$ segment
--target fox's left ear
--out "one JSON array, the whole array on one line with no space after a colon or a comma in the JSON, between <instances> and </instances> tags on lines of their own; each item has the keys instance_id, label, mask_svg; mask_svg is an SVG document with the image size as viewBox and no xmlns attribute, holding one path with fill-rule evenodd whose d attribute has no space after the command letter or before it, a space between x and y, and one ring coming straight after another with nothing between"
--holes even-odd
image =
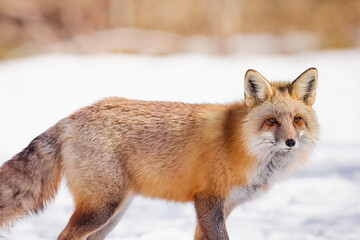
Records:
<instances>
[{"instance_id":1,"label":"fox's left ear","mask_svg":"<svg viewBox=\"0 0 360 240\"><path fill-rule=\"evenodd\" d=\"M317 90L318 80L318 72L316 68L309 68L309 69L302 73L297 79L292 82L291 87L291 94L294 98L306 102L304 103L311 106L315 102L316 88Z\"/></svg>"}]
</instances>

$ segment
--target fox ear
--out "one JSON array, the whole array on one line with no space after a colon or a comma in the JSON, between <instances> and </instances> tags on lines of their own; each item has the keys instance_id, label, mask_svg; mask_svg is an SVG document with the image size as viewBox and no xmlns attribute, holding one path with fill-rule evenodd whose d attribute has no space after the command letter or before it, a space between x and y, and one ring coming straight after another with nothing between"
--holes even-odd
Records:
<instances>
[{"instance_id":1,"label":"fox ear","mask_svg":"<svg viewBox=\"0 0 360 240\"><path fill-rule=\"evenodd\" d=\"M318 81L318 72L316 68L309 68L309 69L302 73L297 79L292 82L291 87L291 94L294 98L305 102L306 104L311 106L315 101L316 89L317 89Z\"/></svg>"},{"instance_id":2,"label":"fox ear","mask_svg":"<svg viewBox=\"0 0 360 240\"><path fill-rule=\"evenodd\" d=\"M255 70L250 69L246 72L244 85L245 95L245 102L247 106L252 107L262 103L268 99L272 94L271 86L269 82L258 72Z\"/></svg>"}]
</instances>

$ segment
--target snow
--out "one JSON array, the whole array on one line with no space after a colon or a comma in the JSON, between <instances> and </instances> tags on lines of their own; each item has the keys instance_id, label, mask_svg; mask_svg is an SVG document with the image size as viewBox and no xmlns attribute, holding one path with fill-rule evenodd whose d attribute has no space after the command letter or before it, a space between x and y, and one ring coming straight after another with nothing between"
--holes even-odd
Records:
<instances>
[{"instance_id":1,"label":"snow","mask_svg":"<svg viewBox=\"0 0 360 240\"><path fill-rule=\"evenodd\" d=\"M293 80L306 69L313 66L319 69L319 87L314 107L317 111L321 128L321 137L316 149L305 166L297 174L278 184L266 194L255 200L238 207L230 216L227 222L228 231L231 239L261 240L330 240L334 239L351 240L360 240L360 128L358 123L360 118L360 102L359 98L360 82L360 50L310 52L292 55L257 55L251 54L222 57L199 55L177 55L162 57L156 57L132 55L91 55L83 56L61 55L45 55L10 61L0 62L0 163L5 162L27 145L31 140L59 120L81 107L107 96L119 96L136 99L153 100L165 100L201 103L205 102L220 103L243 99L243 79L247 68L256 69L269 80ZM136 197L120 223L106 239L144 240L157 239L172 239L177 240L192 239L196 222L194 210L191 204L174 203ZM55 239L65 226L72 213L73 205L72 198L63 182L61 188L55 200L40 214L22 219L11 228L0 233L6 239L12 240L23 239L36 240Z\"/></svg>"}]
</instances>

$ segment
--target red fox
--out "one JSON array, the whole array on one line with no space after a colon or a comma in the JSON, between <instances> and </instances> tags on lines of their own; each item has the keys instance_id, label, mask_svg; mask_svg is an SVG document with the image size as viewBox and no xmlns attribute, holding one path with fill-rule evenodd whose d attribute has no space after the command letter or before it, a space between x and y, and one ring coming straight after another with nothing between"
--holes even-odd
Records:
<instances>
[{"instance_id":1,"label":"red fox","mask_svg":"<svg viewBox=\"0 0 360 240\"><path fill-rule=\"evenodd\" d=\"M42 209L56 194L61 178L64 177L75 201L75 210L67 225L58 238L59 240L72 239L86 240L104 239L107 234L118 222L133 195L183 202L194 202L197 219L195 239L220 240L229 239L225 225L225 221L235 206L265 191L292 170L304 163L318 138L318 122L312 106L315 100L318 77L316 68L311 68L302 73L294 82L268 82L261 74L254 70L247 70L244 83L245 101L228 104L189 104L174 102L156 102L132 100L114 97L104 99L90 106L85 107L68 116L34 139L25 149L3 164L0 170L0 228L5 227L19 218Z\"/></svg>"}]
</instances>

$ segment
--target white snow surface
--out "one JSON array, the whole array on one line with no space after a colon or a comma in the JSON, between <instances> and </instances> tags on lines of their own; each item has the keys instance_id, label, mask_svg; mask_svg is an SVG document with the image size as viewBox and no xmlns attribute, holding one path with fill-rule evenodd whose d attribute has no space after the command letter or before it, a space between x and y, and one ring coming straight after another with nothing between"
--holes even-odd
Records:
<instances>
[{"instance_id":1,"label":"white snow surface","mask_svg":"<svg viewBox=\"0 0 360 240\"><path fill-rule=\"evenodd\" d=\"M241 55L222 57L214 57L202 55L177 55L161 57L126 55L90 55L84 56L62 55L46 55L17 60L0 62L0 165L25 147L31 140L61 119L81 107L92 103L104 97L115 96L147 100L164 100L200 103L225 103L243 99L243 81L246 70L252 68L257 70L270 80L293 80L309 67L317 67L319 71L319 83L316 102L314 106L318 114L321 130L320 140L316 149L305 166L293 176L279 183L266 194L237 208L226 221L230 239L260 240L360 240L360 234L360 49L340 51L312 52L291 55ZM118 226L108 235L107 239L141 240L166 239L180 240L193 239L196 220L193 205L136 197ZM71 196L63 182L55 200L42 212L37 215L25 218L0 233L4 239L15 240L40 240L55 239L65 226L72 213L74 207Z\"/></svg>"}]
</instances>

